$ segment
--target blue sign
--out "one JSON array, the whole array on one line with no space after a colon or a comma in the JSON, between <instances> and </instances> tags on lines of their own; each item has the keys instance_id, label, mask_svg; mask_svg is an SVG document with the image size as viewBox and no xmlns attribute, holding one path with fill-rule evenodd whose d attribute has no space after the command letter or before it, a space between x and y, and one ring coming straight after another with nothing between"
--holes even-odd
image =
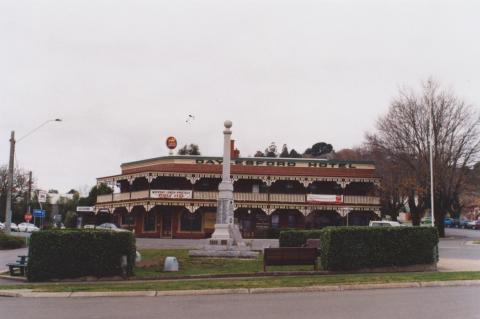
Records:
<instances>
[{"instance_id":1,"label":"blue sign","mask_svg":"<svg viewBox=\"0 0 480 319\"><path fill-rule=\"evenodd\" d=\"M33 211L33 216L37 218L44 218L45 216L45 210L35 209Z\"/></svg>"}]
</instances>

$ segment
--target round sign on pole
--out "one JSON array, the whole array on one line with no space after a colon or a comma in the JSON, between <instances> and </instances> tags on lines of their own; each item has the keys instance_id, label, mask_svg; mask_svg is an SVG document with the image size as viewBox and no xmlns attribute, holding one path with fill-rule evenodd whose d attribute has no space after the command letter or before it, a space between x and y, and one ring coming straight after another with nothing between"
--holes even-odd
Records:
<instances>
[{"instance_id":1,"label":"round sign on pole","mask_svg":"<svg viewBox=\"0 0 480 319\"><path fill-rule=\"evenodd\" d=\"M30 222L32 219L32 214L28 213L27 212L24 216L24 218L26 222Z\"/></svg>"},{"instance_id":2,"label":"round sign on pole","mask_svg":"<svg viewBox=\"0 0 480 319\"><path fill-rule=\"evenodd\" d=\"M166 142L166 146L171 150L175 149L177 146L177 141L175 137L171 136L167 138Z\"/></svg>"}]
</instances>

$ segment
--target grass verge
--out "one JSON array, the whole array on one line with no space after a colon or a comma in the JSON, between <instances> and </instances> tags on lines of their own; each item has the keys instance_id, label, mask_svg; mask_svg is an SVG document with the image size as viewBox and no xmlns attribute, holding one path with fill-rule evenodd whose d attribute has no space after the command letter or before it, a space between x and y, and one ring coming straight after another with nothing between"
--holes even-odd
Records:
<instances>
[{"instance_id":1,"label":"grass verge","mask_svg":"<svg viewBox=\"0 0 480 319\"><path fill-rule=\"evenodd\" d=\"M263 260L261 255L258 259L198 258L200 257L188 257L188 249L147 249L140 251L142 258L142 262L136 267L134 271L136 279L149 279L196 275L212 275L231 274L254 273L263 272ZM179 262L180 268L178 272L163 272L163 263L166 256L175 256ZM268 268L269 271L305 271L312 270L312 266L273 266Z\"/></svg>"},{"instance_id":2,"label":"grass verge","mask_svg":"<svg viewBox=\"0 0 480 319\"><path fill-rule=\"evenodd\" d=\"M84 283L76 284L57 283L45 284L35 284L0 286L0 289L32 289L39 292L72 292L85 291L89 292L102 291L160 291L183 290L216 289L243 288L262 288L285 287L306 287L311 286L326 285L374 283L395 283L408 282L431 281L468 280L480 279L480 272L449 272L445 273L433 272L428 273L399 273L353 274L306 276L255 278L233 279L188 280L156 281L108 283L101 283L97 282L88 284Z\"/></svg>"}]
</instances>

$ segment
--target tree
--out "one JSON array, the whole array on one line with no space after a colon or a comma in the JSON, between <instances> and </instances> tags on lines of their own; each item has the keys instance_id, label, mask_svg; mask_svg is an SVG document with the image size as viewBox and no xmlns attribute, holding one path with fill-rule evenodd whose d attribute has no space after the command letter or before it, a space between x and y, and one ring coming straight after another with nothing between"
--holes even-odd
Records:
<instances>
[{"instance_id":1,"label":"tree","mask_svg":"<svg viewBox=\"0 0 480 319\"><path fill-rule=\"evenodd\" d=\"M112 194L114 190L107 185L103 183L100 184L100 185L92 187L87 197L83 197L79 198L78 203L79 206L93 206L96 204L97 196L102 195Z\"/></svg>"},{"instance_id":2,"label":"tree","mask_svg":"<svg viewBox=\"0 0 480 319\"><path fill-rule=\"evenodd\" d=\"M278 156L277 146L276 146L275 142L271 142L271 144L266 148L264 153L265 157L269 157L274 158Z\"/></svg>"},{"instance_id":3,"label":"tree","mask_svg":"<svg viewBox=\"0 0 480 319\"><path fill-rule=\"evenodd\" d=\"M262 151L258 150L254 155L254 157L265 157L264 153Z\"/></svg>"},{"instance_id":4,"label":"tree","mask_svg":"<svg viewBox=\"0 0 480 319\"><path fill-rule=\"evenodd\" d=\"M444 230L443 219L447 213L454 214L459 207L458 199L464 190L469 167L473 165L480 155L480 137L479 133L480 119L477 111L456 96L452 92L441 88L439 84L432 80L423 83L423 91L418 93L410 89L401 90L398 97L393 100L387 114L378 120L376 134L368 135L368 142L371 146L380 150L400 167L404 175L403 180L407 181L405 190L409 209L412 214L412 221L417 226L421 216L430 206L429 141L429 117L432 117L433 139L434 185L435 224L439 231L440 236L444 236Z\"/></svg>"},{"instance_id":5,"label":"tree","mask_svg":"<svg viewBox=\"0 0 480 319\"><path fill-rule=\"evenodd\" d=\"M298 153L295 149L291 149L288 157L291 158L301 158L302 156L302 155Z\"/></svg>"},{"instance_id":6,"label":"tree","mask_svg":"<svg viewBox=\"0 0 480 319\"><path fill-rule=\"evenodd\" d=\"M185 145L181 148L178 150L177 154L180 155L201 155L201 154L199 150L199 146L195 144L188 144L190 145Z\"/></svg>"},{"instance_id":7,"label":"tree","mask_svg":"<svg viewBox=\"0 0 480 319\"><path fill-rule=\"evenodd\" d=\"M313 144L311 148L307 148L304 153L304 157L308 157L317 158L322 156L323 155L331 153L333 150L333 146L324 142L321 142Z\"/></svg>"},{"instance_id":8,"label":"tree","mask_svg":"<svg viewBox=\"0 0 480 319\"><path fill-rule=\"evenodd\" d=\"M75 211L68 211L65 216L65 222L64 224L66 228L76 228L77 226L77 215Z\"/></svg>"},{"instance_id":9,"label":"tree","mask_svg":"<svg viewBox=\"0 0 480 319\"><path fill-rule=\"evenodd\" d=\"M13 174L12 195L12 221L16 221L23 220L23 215L27 210L27 203L26 203L28 196L29 180L28 173L21 169L15 169ZM7 182L8 170L7 166L0 166L0 214L2 220L5 220L5 214L7 198Z\"/></svg>"},{"instance_id":10,"label":"tree","mask_svg":"<svg viewBox=\"0 0 480 319\"><path fill-rule=\"evenodd\" d=\"M281 158L287 158L289 157L289 153L288 148L286 144L283 144L282 150L279 156Z\"/></svg>"}]
</instances>

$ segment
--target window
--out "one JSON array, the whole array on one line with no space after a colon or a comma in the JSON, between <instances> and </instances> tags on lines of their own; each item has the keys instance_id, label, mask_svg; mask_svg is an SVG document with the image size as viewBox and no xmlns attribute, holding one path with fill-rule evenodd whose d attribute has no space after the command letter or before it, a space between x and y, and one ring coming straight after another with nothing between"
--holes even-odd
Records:
<instances>
[{"instance_id":1,"label":"window","mask_svg":"<svg viewBox=\"0 0 480 319\"><path fill-rule=\"evenodd\" d=\"M144 217L144 231L146 232L151 231L155 231L156 229L156 214L153 212L147 212Z\"/></svg>"},{"instance_id":2,"label":"window","mask_svg":"<svg viewBox=\"0 0 480 319\"><path fill-rule=\"evenodd\" d=\"M183 212L181 216L180 225L180 231L201 231L202 229L202 215L199 213L194 213L194 214L187 212Z\"/></svg>"},{"instance_id":3,"label":"window","mask_svg":"<svg viewBox=\"0 0 480 319\"><path fill-rule=\"evenodd\" d=\"M134 224L134 216L131 214L122 214L121 217L121 225L130 225Z\"/></svg>"},{"instance_id":4,"label":"window","mask_svg":"<svg viewBox=\"0 0 480 319\"><path fill-rule=\"evenodd\" d=\"M289 214L288 217L288 226L289 228L293 228L296 227L296 216L292 214Z\"/></svg>"},{"instance_id":5,"label":"window","mask_svg":"<svg viewBox=\"0 0 480 319\"><path fill-rule=\"evenodd\" d=\"M279 226L279 215L276 214L271 216L271 220L272 228L278 228Z\"/></svg>"}]
</instances>

